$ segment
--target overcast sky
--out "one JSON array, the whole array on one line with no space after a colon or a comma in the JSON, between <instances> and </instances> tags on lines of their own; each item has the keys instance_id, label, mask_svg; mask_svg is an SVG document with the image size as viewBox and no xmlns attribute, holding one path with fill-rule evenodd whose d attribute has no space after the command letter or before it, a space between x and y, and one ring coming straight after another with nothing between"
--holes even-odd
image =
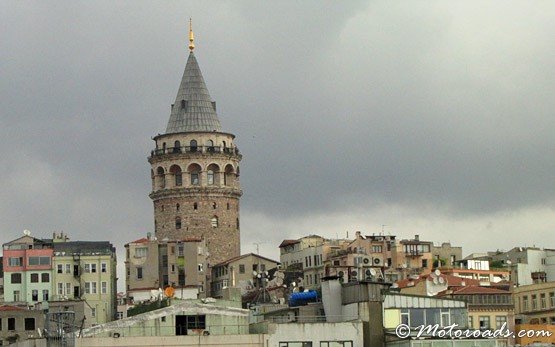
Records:
<instances>
[{"instance_id":1,"label":"overcast sky","mask_svg":"<svg viewBox=\"0 0 555 347\"><path fill-rule=\"evenodd\" d=\"M533 245L555 248L555 17L554 1L461 1L276 2L10 1L0 1L0 164L3 170L0 209L0 243L19 237L25 228L38 237L50 237L53 231L66 231L73 240L111 240L123 258L122 245L153 230L152 202L149 198L150 168L146 158L154 145L151 137L164 131L186 61L188 18L193 17L197 58L225 131L234 133L243 156L241 170L242 252L253 252L257 241L264 255L279 259L278 244L283 239L313 234L339 238L358 230L368 234L384 231L406 239L418 233L422 239L461 245L464 253Z\"/></svg>"}]
</instances>

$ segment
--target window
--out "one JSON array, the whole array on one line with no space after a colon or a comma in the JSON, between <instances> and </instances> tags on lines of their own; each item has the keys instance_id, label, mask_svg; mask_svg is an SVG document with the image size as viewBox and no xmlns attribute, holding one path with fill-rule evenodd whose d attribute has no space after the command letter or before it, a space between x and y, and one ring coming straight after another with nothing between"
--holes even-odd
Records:
<instances>
[{"instance_id":1,"label":"window","mask_svg":"<svg viewBox=\"0 0 555 347\"><path fill-rule=\"evenodd\" d=\"M91 317L96 317L96 308L92 307L94 308L91 308Z\"/></svg>"},{"instance_id":2,"label":"window","mask_svg":"<svg viewBox=\"0 0 555 347\"><path fill-rule=\"evenodd\" d=\"M17 302L18 301L20 301L21 297L21 292L19 290L15 290L14 292L13 290L13 300Z\"/></svg>"},{"instance_id":3,"label":"window","mask_svg":"<svg viewBox=\"0 0 555 347\"><path fill-rule=\"evenodd\" d=\"M64 288L63 283L57 283L57 294L59 295L63 295L64 293Z\"/></svg>"},{"instance_id":4,"label":"window","mask_svg":"<svg viewBox=\"0 0 555 347\"><path fill-rule=\"evenodd\" d=\"M227 210L230 210L230 203L227 203L226 206Z\"/></svg>"},{"instance_id":5,"label":"window","mask_svg":"<svg viewBox=\"0 0 555 347\"><path fill-rule=\"evenodd\" d=\"M498 329L502 327L503 325L507 323L507 316L496 316L496 329Z\"/></svg>"},{"instance_id":6,"label":"window","mask_svg":"<svg viewBox=\"0 0 555 347\"><path fill-rule=\"evenodd\" d=\"M308 341L300 341L288 342L284 342L280 341L278 346L281 347L311 347L313 346L312 342Z\"/></svg>"},{"instance_id":7,"label":"window","mask_svg":"<svg viewBox=\"0 0 555 347\"><path fill-rule=\"evenodd\" d=\"M407 325L409 325L410 319L410 314L408 309L401 309L401 323Z\"/></svg>"},{"instance_id":8,"label":"window","mask_svg":"<svg viewBox=\"0 0 555 347\"><path fill-rule=\"evenodd\" d=\"M135 251L135 257L146 257L148 253L148 249L146 247L142 247L140 248L136 248Z\"/></svg>"},{"instance_id":9,"label":"window","mask_svg":"<svg viewBox=\"0 0 555 347\"><path fill-rule=\"evenodd\" d=\"M190 149L192 152L196 152L197 150L197 141L195 140L191 140L190 143Z\"/></svg>"},{"instance_id":10,"label":"window","mask_svg":"<svg viewBox=\"0 0 555 347\"><path fill-rule=\"evenodd\" d=\"M538 295L535 294L531 295L531 298L532 310L536 310L537 308L537 296Z\"/></svg>"},{"instance_id":11,"label":"window","mask_svg":"<svg viewBox=\"0 0 555 347\"><path fill-rule=\"evenodd\" d=\"M57 272L58 274L62 274L63 272L63 264L57 264Z\"/></svg>"},{"instance_id":12,"label":"window","mask_svg":"<svg viewBox=\"0 0 555 347\"><path fill-rule=\"evenodd\" d=\"M211 224L213 228L217 228L218 226L218 218L219 217L215 216L211 219Z\"/></svg>"},{"instance_id":13,"label":"window","mask_svg":"<svg viewBox=\"0 0 555 347\"><path fill-rule=\"evenodd\" d=\"M427 268L428 266L428 260L426 259L422 259L422 268Z\"/></svg>"},{"instance_id":14,"label":"window","mask_svg":"<svg viewBox=\"0 0 555 347\"><path fill-rule=\"evenodd\" d=\"M176 211L177 213L180 209L180 205L178 202L176 205Z\"/></svg>"},{"instance_id":15,"label":"window","mask_svg":"<svg viewBox=\"0 0 555 347\"><path fill-rule=\"evenodd\" d=\"M85 294L97 294L97 282L85 282Z\"/></svg>"},{"instance_id":16,"label":"window","mask_svg":"<svg viewBox=\"0 0 555 347\"><path fill-rule=\"evenodd\" d=\"M65 273L69 273L67 274L71 273L71 264L65 264Z\"/></svg>"},{"instance_id":17,"label":"window","mask_svg":"<svg viewBox=\"0 0 555 347\"><path fill-rule=\"evenodd\" d=\"M468 328L473 329L473 316L468 316Z\"/></svg>"},{"instance_id":18,"label":"window","mask_svg":"<svg viewBox=\"0 0 555 347\"><path fill-rule=\"evenodd\" d=\"M31 283L38 283L39 281L39 274L37 273L31 273L30 278Z\"/></svg>"},{"instance_id":19,"label":"window","mask_svg":"<svg viewBox=\"0 0 555 347\"><path fill-rule=\"evenodd\" d=\"M555 292L550 292L549 294L550 300L550 304L552 308L555 308Z\"/></svg>"},{"instance_id":20,"label":"window","mask_svg":"<svg viewBox=\"0 0 555 347\"><path fill-rule=\"evenodd\" d=\"M195 201L195 203L193 203L193 209L196 210L198 209L198 205Z\"/></svg>"},{"instance_id":21,"label":"window","mask_svg":"<svg viewBox=\"0 0 555 347\"><path fill-rule=\"evenodd\" d=\"M42 300L44 301L48 301L49 299L49 291L47 290L42 290Z\"/></svg>"},{"instance_id":22,"label":"window","mask_svg":"<svg viewBox=\"0 0 555 347\"><path fill-rule=\"evenodd\" d=\"M8 318L8 330L11 331L15 331L15 318Z\"/></svg>"},{"instance_id":23,"label":"window","mask_svg":"<svg viewBox=\"0 0 555 347\"><path fill-rule=\"evenodd\" d=\"M50 278L49 273L42 273L41 276L41 282L44 283L48 283L50 282Z\"/></svg>"},{"instance_id":24,"label":"window","mask_svg":"<svg viewBox=\"0 0 555 347\"><path fill-rule=\"evenodd\" d=\"M38 301L38 290L32 290L31 295L32 302L33 301L35 302Z\"/></svg>"},{"instance_id":25,"label":"window","mask_svg":"<svg viewBox=\"0 0 555 347\"><path fill-rule=\"evenodd\" d=\"M23 258L21 257L10 257L9 260L9 266L22 266L23 264Z\"/></svg>"},{"instance_id":26,"label":"window","mask_svg":"<svg viewBox=\"0 0 555 347\"><path fill-rule=\"evenodd\" d=\"M522 300L523 300L522 306L522 310L524 311L528 311L528 296L524 296Z\"/></svg>"},{"instance_id":27,"label":"window","mask_svg":"<svg viewBox=\"0 0 555 347\"><path fill-rule=\"evenodd\" d=\"M101 264L101 271L102 273L106 273L107 271L107 263L103 262Z\"/></svg>"},{"instance_id":28,"label":"window","mask_svg":"<svg viewBox=\"0 0 555 347\"><path fill-rule=\"evenodd\" d=\"M22 277L21 273L15 273L11 274L11 283L14 284L20 284L22 281Z\"/></svg>"},{"instance_id":29,"label":"window","mask_svg":"<svg viewBox=\"0 0 555 347\"><path fill-rule=\"evenodd\" d=\"M182 225L181 219L180 217L176 217L175 222L175 228L177 229L181 229Z\"/></svg>"},{"instance_id":30,"label":"window","mask_svg":"<svg viewBox=\"0 0 555 347\"><path fill-rule=\"evenodd\" d=\"M375 253L382 253L382 246L380 245L373 245L372 248L372 252Z\"/></svg>"},{"instance_id":31,"label":"window","mask_svg":"<svg viewBox=\"0 0 555 347\"><path fill-rule=\"evenodd\" d=\"M214 171L210 170L208 170L207 175L207 179L208 185L213 185L214 183Z\"/></svg>"},{"instance_id":32,"label":"window","mask_svg":"<svg viewBox=\"0 0 555 347\"><path fill-rule=\"evenodd\" d=\"M107 294L107 282L103 281L102 283L101 281L101 294Z\"/></svg>"},{"instance_id":33,"label":"window","mask_svg":"<svg viewBox=\"0 0 555 347\"><path fill-rule=\"evenodd\" d=\"M187 108L187 101L183 100L181 100L181 109L183 110Z\"/></svg>"},{"instance_id":34,"label":"window","mask_svg":"<svg viewBox=\"0 0 555 347\"><path fill-rule=\"evenodd\" d=\"M239 272L240 274L244 274L245 272L245 266L244 264L240 264L239 267Z\"/></svg>"},{"instance_id":35,"label":"window","mask_svg":"<svg viewBox=\"0 0 555 347\"><path fill-rule=\"evenodd\" d=\"M33 257L29 257L28 261L30 266L43 265L50 265L50 257L40 256L31 256Z\"/></svg>"},{"instance_id":36,"label":"window","mask_svg":"<svg viewBox=\"0 0 555 347\"><path fill-rule=\"evenodd\" d=\"M65 283L65 294L67 295L71 295L72 291L72 284L70 283ZM76 296L78 296L77 294Z\"/></svg>"},{"instance_id":37,"label":"window","mask_svg":"<svg viewBox=\"0 0 555 347\"><path fill-rule=\"evenodd\" d=\"M183 244L179 244L178 247L178 255L179 257L183 257L184 255L184 246Z\"/></svg>"},{"instance_id":38,"label":"window","mask_svg":"<svg viewBox=\"0 0 555 347\"><path fill-rule=\"evenodd\" d=\"M214 201L212 205L213 209L217 209L217 203L215 202Z\"/></svg>"},{"instance_id":39,"label":"window","mask_svg":"<svg viewBox=\"0 0 555 347\"><path fill-rule=\"evenodd\" d=\"M191 172L190 177L191 175L191 185L199 185L200 183L199 179L199 175L198 171L193 171L195 172Z\"/></svg>"},{"instance_id":40,"label":"window","mask_svg":"<svg viewBox=\"0 0 555 347\"><path fill-rule=\"evenodd\" d=\"M201 263L199 263L197 267L199 272L203 272L203 264Z\"/></svg>"},{"instance_id":41,"label":"window","mask_svg":"<svg viewBox=\"0 0 555 347\"><path fill-rule=\"evenodd\" d=\"M482 329L490 329L490 317L488 316L479 316L479 324L480 324L479 328Z\"/></svg>"},{"instance_id":42,"label":"window","mask_svg":"<svg viewBox=\"0 0 555 347\"><path fill-rule=\"evenodd\" d=\"M137 267L137 279L143 279L143 268L141 267Z\"/></svg>"},{"instance_id":43,"label":"window","mask_svg":"<svg viewBox=\"0 0 555 347\"><path fill-rule=\"evenodd\" d=\"M353 342L351 341L321 341L320 343L320 347L353 347Z\"/></svg>"},{"instance_id":44,"label":"window","mask_svg":"<svg viewBox=\"0 0 555 347\"><path fill-rule=\"evenodd\" d=\"M540 296L540 305L541 309L543 309L547 308L546 294L545 293L541 293Z\"/></svg>"},{"instance_id":45,"label":"window","mask_svg":"<svg viewBox=\"0 0 555 347\"><path fill-rule=\"evenodd\" d=\"M197 315L193 316L187 316L186 323L187 321L187 329L206 329L205 319L205 315Z\"/></svg>"},{"instance_id":46,"label":"window","mask_svg":"<svg viewBox=\"0 0 555 347\"><path fill-rule=\"evenodd\" d=\"M97 264L93 263L86 263L85 266L85 272L88 273L96 273L97 271Z\"/></svg>"}]
</instances>

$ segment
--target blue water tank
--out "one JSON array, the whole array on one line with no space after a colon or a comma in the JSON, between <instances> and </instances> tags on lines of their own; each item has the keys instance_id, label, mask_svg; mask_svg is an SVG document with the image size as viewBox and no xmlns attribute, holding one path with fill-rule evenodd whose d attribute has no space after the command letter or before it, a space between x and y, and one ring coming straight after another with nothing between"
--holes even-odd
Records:
<instances>
[{"instance_id":1,"label":"blue water tank","mask_svg":"<svg viewBox=\"0 0 555 347\"><path fill-rule=\"evenodd\" d=\"M289 297L289 306L292 307L299 306L303 306L310 302L316 302L318 298L318 294L317 291L313 290L308 290L310 291L292 293Z\"/></svg>"}]
</instances>

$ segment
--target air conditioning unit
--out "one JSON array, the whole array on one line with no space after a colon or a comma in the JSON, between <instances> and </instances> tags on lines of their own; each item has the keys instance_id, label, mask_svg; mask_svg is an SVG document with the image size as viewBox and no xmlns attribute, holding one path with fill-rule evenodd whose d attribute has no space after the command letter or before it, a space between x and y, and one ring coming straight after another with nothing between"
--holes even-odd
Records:
<instances>
[{"instance_id":1,"label":"air conditioning unit","mask_svg":"<svg viewBox=\"0 0 555 347\"><path fill-rule=\"evenodd\" d=\"M363 256L359 256L354 258L354 266L359 267L366 266L370 266L372 265L372 261L371 257Z\"/></svg>"},{"instance_id":2,"label":"air conditioning unit","mask_svg":"<svg viewBox=\"0 0 555 347\"><path fill-rule=\"evenodd\" d=\"M375 280L377 273L375 269L369 268L370 269L366 269L364 274L367 281L371 281Z\"/></svg>"},{"instance_id":3,"label":"air conditioning unit","mask_svg":"<svg viewBox=\"0 0 555 347\"><path fill-rule=\"evenodd\" d=\"M384 265L383 259L376 257L375 256L372 260L372 266L380 266L380 267Z\"/></svg>"},{"instance_id":4,"label":"air conditioning unit","mask_svg":"<svg viewBox=\"0 0 555 347\"><path fill-rule=\"evenodd\" d=\"M350 282L354 282L358 281L359 272L356 270L352 270L349 275L349 280Z\"/></svg>"}]
</instances>

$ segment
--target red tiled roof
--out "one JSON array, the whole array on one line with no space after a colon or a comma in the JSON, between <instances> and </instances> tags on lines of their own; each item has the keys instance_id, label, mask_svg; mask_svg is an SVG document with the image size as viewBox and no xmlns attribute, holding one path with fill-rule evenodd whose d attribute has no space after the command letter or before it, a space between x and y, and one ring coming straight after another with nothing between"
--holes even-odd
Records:
<instances>
[{"instance_id":1,"label":"red tiled roof","mask_svg":"<svg viewBox=\"0 0 555 347\"><path fill-rule=\"evenodd\" d=\"M3 305L1 306L0 307L0 311L25 311L25 309L20 307L9 305Z\"/></svg>"},{"instance_id":2,"label":"red tiled roof","mask_svg":"<svg viewBox=\"0 0 555 347\"><path fill-rule=\"evenodd\" d=\"M285 239L287 240L283 240L281 244L280 243L279 248L285 247L291 245L296 244L300 242L299 240Z\"/></svg>"},{"instance_id":3,"label":"red tiled roof","mask_svg":"<svg viewBox=\"0 0 555 347\"><path fill-rule=\"evenodd\" d=\"M510 294L510 292L509 291L500 289L483 286L480 286L472 285L470 286L463 287L461 288L456 290L451 293L455 295L462 294Z\"/></svg>"},{"instance_id":4,"label":"red tiled roof","mask_svg":"<svg viewBox=\"0 0 555 347\"><path fill-rule=\"evenodd\" d=\"M477 280L473 279L469 279L451 275L442 274L439 276L443 278L447 283L447 287L463 287L463 281L465 286L476 286L481 283ZM398 281L397 280L397 284L399 288L407 288L409 283L413 281L414 285L415 285L427 279L432 280L431 274L426 275L420 275L418 279L406 279Z\"/></svg>"}]
</instances>

